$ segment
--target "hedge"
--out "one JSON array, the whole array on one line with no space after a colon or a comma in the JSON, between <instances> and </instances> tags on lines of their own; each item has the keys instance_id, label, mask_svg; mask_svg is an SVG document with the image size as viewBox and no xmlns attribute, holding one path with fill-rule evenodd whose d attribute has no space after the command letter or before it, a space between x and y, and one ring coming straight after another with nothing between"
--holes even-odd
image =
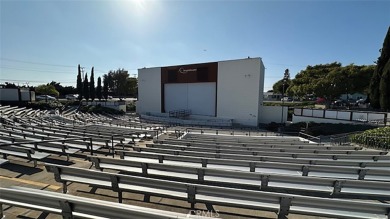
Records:
<instances>
[{"instance_id":1,"label":"hedge","mask_svg":"<svg viewBox=\"0 0 390 219\"><path fill-rule=\"evenodd\" d=\"M390 127L381 127L383 128L378 128L370 130L368 130L362 133L356 134L351 136L351 142L369 147L380 148L380 149L389 150L390 148Z\"/></svg>"}]
</instances>

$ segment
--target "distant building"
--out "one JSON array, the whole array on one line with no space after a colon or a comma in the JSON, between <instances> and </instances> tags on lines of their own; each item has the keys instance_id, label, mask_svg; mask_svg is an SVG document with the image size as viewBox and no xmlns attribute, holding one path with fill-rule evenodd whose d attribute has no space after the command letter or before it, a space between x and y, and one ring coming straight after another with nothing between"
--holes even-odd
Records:
<instances>
[{"instance_id":1,"label":"distant building","mask_svg":"<svg viewBox=\"0 0 390 219\"><path fill-rule=\"evenodd\" d=\"M5 88L1 87L0 90L0 103L5 104L17 103L24 102L31 102L35 101L35 92L28 89L18 88Z\"/></svg>"},{"instance_id":2,"label":"distant building","mask_svg":"<svg viewBox=\"0 0 390 219\"><path fill-rule=\"evenodd\" d=\"M264 92L264 101L280 101L282 98L282 94L278 93L270 92Z\"/></svg>"},{"instance_id":3,"label":"distant building","mask_svg":"<svg viewBox=\"0 0 390 219\"><path fill-rule=\"evenodd\" d=\"M265 68L261 58L247 58L243 59L183 65L149 68L143 68L138 70L138 92L137 113L141 114L166 115L171 115L177 111L187 112L195 119L201 118L209 120L222 119L227 119L232 121L233 123L248 126L257 126L261 120L261 116L263 97L264 75Z\"/></svg>"},{"instance_id":4,"label":"distant building","mask_svg":"<svg viewBox=\"0 0 390 219\"><path fill-rule=\"evenodd\" d=\"M261 58L247 58L243 59L181 65L138 69L138 99L136 109L141 118L152 119L159 121L164 121L175 122L183 124L202 124L214 126L227 126L231 125L246 126L256 126L273 122L287 121L287 109L277 106L263 106L263 94L265 68Z\"/></svg>"}]
</instances>

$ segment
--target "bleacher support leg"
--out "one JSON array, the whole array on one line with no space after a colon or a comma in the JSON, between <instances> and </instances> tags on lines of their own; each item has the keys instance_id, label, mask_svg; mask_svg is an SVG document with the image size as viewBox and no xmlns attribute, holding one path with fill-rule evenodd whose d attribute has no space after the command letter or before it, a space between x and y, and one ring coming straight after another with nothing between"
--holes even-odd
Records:
<instances>
[{"instance_id":1,"label":"bleacher support leg","mask_svg":"<svg viewBox=\"0 0 390 219\"><path fill-rule=\"evenodd\" d=\"M1 219L4 218L3 209L3 204L0 203L0 217Z\"/></svg>"},{"instance_id":2,"label":"bleacher support leg","mask_svg":"<svg viewBox=\"0 0 390 219\"><path fill-rule=\"evenodd\" d=\"M66 200L64 201L60 201L60 205L62 209L61 216L62 214L63 219L72 219L74 218L72 214L72 207L70 203Z\"/></svg>"},{"instance_id":3,"label":"bleacher support leg","mask_svg":"<svg viewBox=\"0 0 390 219\"><path fill-rule=\"evenodd\" d=\"M206 207L209 212L216 212L212 204L208 203L206 203Z\"/></svg>"},{"instance_id":4,"label":"bleacher support leg","mask_svg":"<svg viewBox=\"0 0 390 219\"><path fill-rule=\"evenodd\" d=\"M67 192L67 182L65 181L61 184L63 184L63 193L66 194Z\"/></svg>"},{"instance_id":5,"label":"bleacher support leg","mask_svg":"<svg viewBox=\"0 0 390 219\"><path fill-rule=\"evenodd\" d=\"M290 197L281 197L280 200L280 205L278 215L278 219L287 219L287 215L289 214L290 206L291 206L291 202L292 198Z\"/></svg>"},{"instance_id":6,"label":"bleacher support leg","mask_svg":"<svg viewBox=\"0 0 390 219\"><path fill-rule=\"evenodd\" d=\"M92 156L93 154L93 147L92 138L90 138L90 150Z\"/></svg>"},{"instance_id":7,"label":"bleacher support leg","mask_svg":"<svg viewBox=\"0 0 390 219\"><path fill-rule=\"evenodd\" d=\"M150 195L145 194L144 197L144 202L148 202L149 204L150 200Z\"/></svg>"},{"instance_id":8,"label":"bleacher support leg","mask_svg":"<svg viewBox=\"0 0 390 219\"><path fill-rule=\"evenodd\" d=\"M118 191L118 201L119 203L123 203L123 195L122 191Z\"/></svg>"}]
</instances>

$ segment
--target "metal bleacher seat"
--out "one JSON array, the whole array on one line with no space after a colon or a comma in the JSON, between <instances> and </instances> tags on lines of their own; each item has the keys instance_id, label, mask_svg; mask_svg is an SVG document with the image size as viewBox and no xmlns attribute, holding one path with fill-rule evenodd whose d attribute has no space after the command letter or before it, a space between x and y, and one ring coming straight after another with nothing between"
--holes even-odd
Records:
<instances>
[{"instance_id":1,"label":"metal bleacher seat","mask_svg":"<svg viewBox=\"0 0 390 219\"><path fill-rule=\"evenodd\" d=\"M27 148L25 148L17 146L8 146L0 145L0 154L4 155L3 156L3 159L7 159L8 155L13 156L25 158L34 162L34 167L38 166L37 165L37 161L48 157L51 154L40 152L36 152L35 150Z\"/></svg>"},{"instance_id":2,"label":"metal bleacher seat","mask_svg":"<svg viewBox=\"0 0 390 219\"><path fill-rule=\"evenodd\" d=\"M178 149L177 150L158 148L146 147L141 147L133 146L134 151L141 151L155 153L182 155L192 156L207 157L225 158L229 157L233 159L238 159L239 157L250 156L271 156L299 158L314 159L342 160L359 160L363 162L370 161L390 161L390 156L383 155L357 154L334 154L330 153L326 154L310 153L288 152L276 152L258 151L246 152L246 154L227 153L223 153L218 149L214 149L209 150L205 149L195 150L188 149L184 150Z\"/></svg>"},{"instance_id":3,"label":"metal bleacher seat","mask_svg":"<svg viewBox=\"0 0 390 219\"><path fill-rule=\"evenodd\" d=\"M209 168L177 165L161 163L136 161L117 159L99 156L88 156L95 168L100 170L107 169L119 171L124 174L137 175L154 178L165 179L173 181L188 182L199 184L217 185L226 187L247 188L254 190L285 192L300 194L306 194L316 196L336 197L381 200L390 200L390 182L365 181L331 178L309 177L274 174L258 173Z\"/></svg>"},{"instance_id":4,"label":"metal bleacher seat","mask_svg":"<svg viewBox=\"0 0 390 219\"><path fill-rule=\"evenodd\" d=\"M222 146L211 147L193 146L189 145L185 146L166 144L147 144L148 147L155 148L167 149L176 150L201 151L205 152L209 151L212 152L225 153L229 153L247 155L253 155L255 151L259 154L271 152L282 153L296 153L333 154L333 155L340 154L365 155L384 155L388 153L387 151L371 150L342 150L335 147L334 148L339 150L333 150L320 147L316 149L290 148L271 148L257 147L259 148L251 147L220 147Z\"/></svg>"},{"instance_id":5,"label":"metal bleacher seat","mask_svg":"<svg viewBox=\"0 0 390 219\"><path fill-rule=\"evenodd\" d=\"M234 159L235 155L232 155L231 159L215 158L212 153L208 158L206 152L204 157L200 157L198 153L177 151L171 154L165 154L158 152L152 152L148 151L148 153L128 151L115 151L123 159L148 161L173 164L185 166L206 167L211 167L221 169L226 169L251 172L274 173L294 175L324 177L329 178L356 179L363 180L390 181L390 170L385 168L382 169L376 168L346 167L319 165L312 165L292 163L269 162L241 160Z\"/></svg>"},{"instance_id":6,"label":"metal bleacher seat","mask_svg":"<svg viewBox=\"0 0 390 219\"><path fill-rule=\"evenodd\" d=\"M191 204L191 209L193 209L196 203L205 203L208 209L213 209L213 205L233 207L258 210L263 210L277 213L279 218L287 218L288 213L295 213L303 215L309 215L333 217L338 218L367 218L388 218L388 214L390 209L390 204L386 203L375 203L367 201L361 201L323 198L259 191L195 184L133 176L96 171L72 167L45 164L47 171L54 173L56 181L63 183L65 193L66 193L67 182L86 184L94 187L108 189L118 193L118 201L122 202L122 192L128 192L142 194L145 196L145 201L149 201L151 196L163 197L178 200L185 201Z\"/></svg>"},{"instance_id":7,"label":"metal bleacher seat","mask_svg":"<svg viewBox=\"0 0 390 219\"><path fill-rule=\"evenodd\" d=\"M131 205L117 203L88 198L53 192L21 187L13 187L9 188L0 188L0 218L6 218L7 214L3 209L5 205L14 206L41 211L47 213L58 214L62 216L62 218L88 218L92 219L101 218L132 219L168 219L175 218L179 219L192 218L206 219L207 218L200 215L195 215L185 214L161 210Z\"/></svg>"}]
</instances>

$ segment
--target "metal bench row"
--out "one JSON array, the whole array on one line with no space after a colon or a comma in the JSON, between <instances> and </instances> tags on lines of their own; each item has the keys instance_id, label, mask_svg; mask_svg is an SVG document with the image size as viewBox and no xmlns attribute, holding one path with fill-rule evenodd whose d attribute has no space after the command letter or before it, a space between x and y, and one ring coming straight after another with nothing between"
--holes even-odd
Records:
<instances>
[{"instance_id":1,"label":"metal bench row","mask_svg":"<svg viewBox=\"0 0 390 219\"><path fill-rule=\"evenodd\" d=\"M67 161L69 161L69 156L77 153L81 150L78 148L72 148L65 144L60 143L42 142L37 142L31 143L31 140L29 140L18 138L6 136L1 136L0 134L0 143L4 143L2 144L9 143L13 143L18 146L31 149L42 152L50 152L48 153L55 154L64 155L67 157ZM26 142L28 143L23 144L21 143Z\"/></svg>"},{"instance_id":2,"label":"metal bench row","mask_svg":"<svg viewBox=\"0 0 390 219\"><path fill-rule=\"evenodd\" d=\"M206 219L203 216L178 213L167 211L143 207L117 203L87 198L54 192L18 187L13 187L9 188L0 188L0 219L7 215L4 209L5 205L14 206L60 215L64 218L87 218L94 219L98 218L137 219L170 219L175 218L179 219L192 218Z\"/></svg>"},{"instance_id":3,"label":"metal bench row","mask_svg":"<svg viewBox=\"0 0 390 219\"><path fill-rule=\"evenodd\" d=\"M156 153L169 154L205 157L225 158L236 159L241 159L238 157L264 156L274 156L292 158L316 159L335 160L358 160L363 162L368 161L390 161L390 156L382 155L371 155L337 154L326 154L308 153L278 152L258 152L254 151L249 153L249 155L232 153L222 153L217 150L194 150L190 149L182 150L178 150L158 148L133 146L133 150L137 151L152 152Z\"/></svg>"},{"instance_id":4,"label":"metal bench row","mask_svg":"<svg viewBox=\"0 0 390 219\"><path fill-rule=\"evenodd\" d=\"M268 142L293 143L309 143L309 141L305 140L300 139L302 138L296 137L265 137L263 136L259 137L237 136L225 135L203 134L196 134L186 133L183 137L183 139L187 140L206 141L212 142L239 143L258 143L262 142L266 143Z\"/></svg>"},{"instance_id":5,"label":"metal bench row","mask_svg":"<svg viewBox=\"0 0 390 219\"><path fill-rule=\"evenodd\" d=\"M65 166L45 164L47 171L54 173L56 181L62 183L64 187L63 192L67 192L67 183L72 182L85 184L99 188L108 189L118 193L118 200L122 203L123 192L128 192L141 194L145 195L144 201L150 201L150 196L153 196L185 201L191 204L191 209L194 209L196 203L203 203L210 209L214 209L213 205L259 210L263 210L277 213L278 218L287 218L288 213L294 213L304 215L309 215L342 218L387 218L390 210L390 204L386 203L376 203L365 201L358 201L312 197L297 195L240 189L179 182L118 174L116 174Z\"/></svg>"},{"instance_id":6,"label":"metal bench row","mask_svg":"<svg viewBox=\"0 0 390 219\"><path fill-rule=\"evenodd\" d=\"M255 161L272 162L289 163L293 163L311 165L316 165L339 166L343 166L360 167L365 168L363 167L375 168L386 169L390 169L390 161L385 161L377 162L373 160L369 161L351 160L338 160L328 159L306 158L302 158L284 157L276 155L277 156L267 156L259 155L255 156L251 155L250 156L244 155L234 155L218 154L218 153L214 156L209 157L218 157L222 159L231 159L238 160ZM129 147L133 147L133 145L126 145Z\"/></svg>"},{"instance_id":7,"label":"metal bench row","mask_svg":"<svg viewBox=\"0 0 390 219\"><path fill-rule=\"evenodd\" d=\"M199 184L215 185L225 187L246 188L254 190L295 193L296 194L303 194L312 196L349 198L382 200L390 200L390 182L368 181L328 178L296 176L276 174L269 174L249 172L243 172L228 170L210 168L185 166L169 164L150 162L135 161L93 156L89 156L90 160L96 168L101 170L105 169L121 171L121 173L155 178L165 179L173 181L187 182Z\"/></svg>"},{"instance_id":8,"label":"metal bench row","mask_svg":"<svg viewBox=\"0 0 390 219\"><path fill-rule=\"evenodd\" d=\"M318 154L331 154L335 155L340 154L363 155L385 155L389 152L385 151L373 150L330 150L320 148L316 149L298 149L290 148L292 149L286 148L243 148L245 147L239 148L212 147L194 146L186 146L167 144L147 144L146 146L153 148L158 148L174 150L181 150L198 151L216 153L238 154L247 155L253 155L253 153L261 154L265 153L295 153Z\"/></svg>"},{"instance_id":9,"label":"metal bench row","mask_svg":"<svg viewBox=\"0 0 390 219\"><path fill-rule=\"evenodd\" d=\"M188 146L192 146L212 148L229 148L233 149L237 148L250 148L254 149L261 148L269 148L292 149L312 149L317 150L315 149L330 150L361 150L362 148L363 147L353 146L327 146L312 144L300 144L288 145L275 143L271 144L272 143L266 144L228 144L222 143L218 144L212 143L208 143L193 141L189 141L173 139L168 139L170 140L155 140L154 143L165 144L179 145Z\"/></svg>"},{"instance_id":10,"label":"metal bench row","mask_svg":"<svg viewBox=\"0 0 390 219\"><path fill-rule=\"evenodd\" d=\"M202 167L210 167L224 169L236 170L250 172L275 173L292 175L311 176L330 178L337 178L382 181L390 181L390 170L388 169L367 168L351 167L344 167L320 165L310 165L290 163L271 162L238 160L214 158L200 157L181 154L164 154L157 152L155 153L151 152L143 153L145 152L123 151L119 150L115 152L119 154L121 159L136 160L151 160L152 162L167 163L174 163L178 165Z\"/></svg>"},{"instance_id":11,"label":"metal bench row","mask_svg":"<svg viewBox=\"0 0 390 219\"><path fill-rule=\"evenodd\" d=\"M32 149L18 146L1 146L0 149L0 154L4 155L3 156L3 159L7 159L7 158L9 155L19 157L26 158L29 160L34 162L34 167L38 166L37 165L37 161L48 157L50 154L42 152L38 152Z\"/></svg>"}]
</instances>

